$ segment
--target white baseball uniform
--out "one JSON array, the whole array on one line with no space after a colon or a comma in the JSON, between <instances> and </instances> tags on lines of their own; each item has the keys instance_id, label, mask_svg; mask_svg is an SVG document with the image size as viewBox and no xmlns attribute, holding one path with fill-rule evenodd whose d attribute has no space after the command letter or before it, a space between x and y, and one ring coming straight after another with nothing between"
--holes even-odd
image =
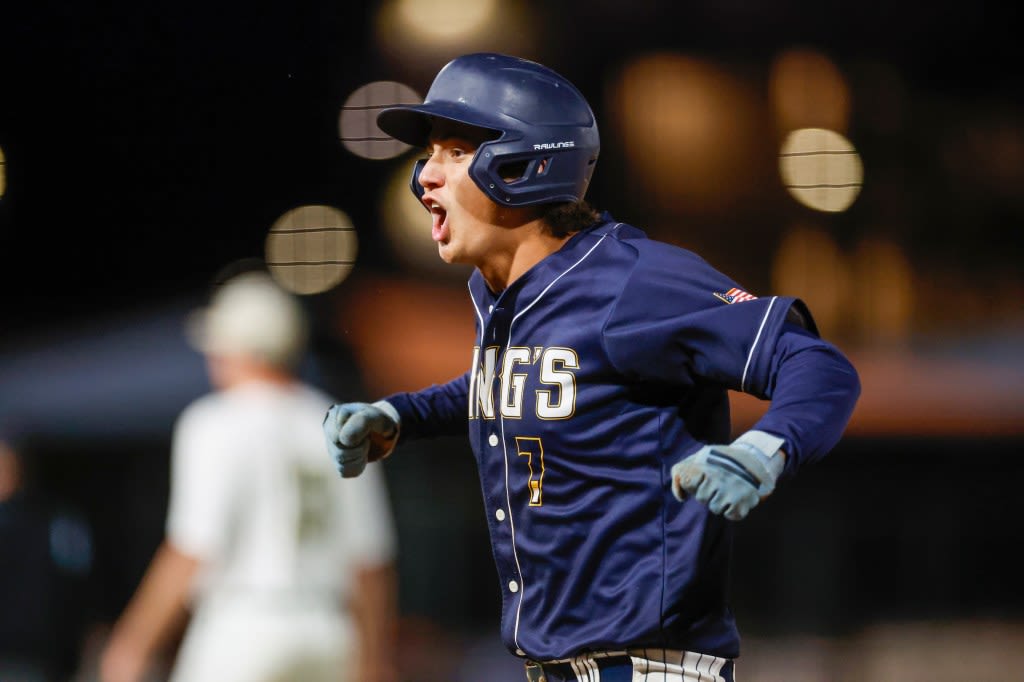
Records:
<instances>
[{"instance_id":1,"label":"white baseball uniform","mask_svg":"<svg viewBox=\"0 0 1024 682\"><path fill-rule=\"evenodd\" d=\"M325 451L321 423L332 398L314 388L297 384L289 388L258 382L201 397L183 411L175 427L172 454L171 494L166 527L169 540L181 551L201 560L203 568L195 585L193 617L177 657L171 682L272 682L290 680L339 682L353 667L355 628L344 607L356 565L379 565L395 559L396 534L381 467L371 465L360 479L341 480Z\"/></svg>"}]
</instances>

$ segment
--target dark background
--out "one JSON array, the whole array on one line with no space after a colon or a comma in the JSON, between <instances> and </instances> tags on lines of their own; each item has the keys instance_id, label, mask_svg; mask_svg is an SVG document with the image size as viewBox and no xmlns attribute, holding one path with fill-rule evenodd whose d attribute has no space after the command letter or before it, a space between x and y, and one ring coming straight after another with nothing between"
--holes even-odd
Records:
<instances>
[{"instance_id":1,"label":"dark background","mask_svg":"<svg viewBox=\"0 0 1024 682\"><path fill-rule=\"evenodd\" d=\"M0 203L0 248L6 256L0 284L9 295L5 328L9 333L202 287L228 260L261 253L265 227L294 204L316 201L344 206L361 229L361 264L386 267L391 260L375 241L375 203L358 197L375 197L387 167L352 156L338 143L337 116L347 94L368 81L395 77L372 40L372 3L298 3L292 6L183 2L146 5L116 1L100 7L43 0L31 3L7 3L0 26L0 56L4 70L0 100L0 145L7 157L8 192ZM916 137L903 141L900 160L908 165L905 192L942 194L950 180L937 177L927 144L942 120L957 116L970 121L972 103L990 103L1019 112L1023 100L1017 77L1022 50L1011 7L993 3L825 3L809 8L803 3L677 3L646 0L613 14L607 2L545 3L548 20L532 29L547 36L543 55L589 94L600 118L602 75L631 54L664 46L763 68L778 49L797 44L821 46L838 60L873 59L895 66L912 88ZM1022 241L1018 234L1020 197L1010 205L925 206L917 244L942 256L979 262L1020 263ZM602 166L595 177L594 198L616 209L634 208L615 188L623 180ZM964 238L964 231L981 229L985 238ZM424 66L431 74L444 62ZM424 92L429 81L412 84Z\"/></svg>"}]
</instances>

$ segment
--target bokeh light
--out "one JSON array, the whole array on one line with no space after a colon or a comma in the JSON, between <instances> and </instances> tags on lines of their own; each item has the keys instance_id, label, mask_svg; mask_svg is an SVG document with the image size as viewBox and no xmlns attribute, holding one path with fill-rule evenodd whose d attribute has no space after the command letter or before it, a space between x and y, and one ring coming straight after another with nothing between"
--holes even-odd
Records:
<instances>
[{"instance_id":1,"label":"bokeh light","mask_svg":"<svg viewBox=\"0 0 1024 682\"><path fill-rule=\"evenodd\" d=\"M395 59L394 67L406 75L402 80L412 82L412 74L432 79L439 66L458 54L476 51L504 52L528 57L532 52L532 42L538 38L538 32L531 27L537 20L524 0L436 0L384 0L376 16L376 42L385 56Z\"/></svg>"},{"instance_id":2,"label":"bokeh light","mask_svg":"<svg viewBox=\"0 0 1024 682\"><path fill-rule=\"evenodd\" d=\"M780 295L798 296L808 305L822 334L827 337L841 336L846 330L844 326L846 313L844 306L850 284L849 270L845 257L834 238L823 230L813 225L797 225L788 230L778 246L772 265L772 290Z\"/></svg>"},{"instance_id":3,"label":"bokeh light","mask_svg":"<svg viewBox=\"0 0 1024 682\"><path fill-rule=\"evenodd\" d=\"M405 25L418 28L424 38L432 41L443 42L471 34L482 29L495 12L498 2L494 0L398 0L395 4L396 15Z\"/></svg>"},{"instance_id":4,"label":"bokeh light","mask_svg":"<svg viewBox=\"0 0 1024 682\"><path fill-rule=\"evenodd\" d=\"M791 132L783 142L779 157L780 174L787 189L796 200L809 207L823 212L840 212L846 210L860 193L863 181L863 167L858 153L850 141L835 131L818 128L806 128Z\"/></svg>"},{"instance_id":5,"label":"bokeh light","mask_svg":"<svg viewBox=\"0 0 1024 682\"><path fill-rule=\"evenodd\" d=\"M408 145L389 136L377 126L376 117L381 110L387 107L400 104L419 104L422 100L422 96L409 86L393 81L377 81L361 86L350 94L342 107L339 118L339 134L344 147L357 156L369 159L384 159L396 157L409 149Z\"/></svg>"},{"instance_id":6,"label":"bokeh light","mask_svg":"<svg viewBox=\"0 0 1024 682\"><path fill-rule=\"evenodd\" d=\"M840 69L825 55L812 49L790 49L779 54L772 63L769 78L769 91L778 131L788 131L801 128L824 128L844 132L848 129L851 104L850 88Z\"/></svg>"},{"instance_id":7,"label":"bokeh light","mask_svg":"<svg viewBox=\"0 0 1024 682\"><path fill-rule=\"evenodd\" d=\"M852 274L857 286L857 295L850 298L849 305L858 315L859 342L886 348L898 347L910 342L914 295L913 275L910 262L900 247L890 239L882 235L865 239L858 244L852 255Z\"/></svg>"},{"instance_id":8,"label":"bokeh light","mask_svg":"<svg viewBox=\"0 0 1024 682\"><path fill-rule=\"evenodd\" d=\"M286 212L271 227L265 241L265 259L272 275L283 287L297 294L312 294L324 292L336 286L346 278L354 266L358 250L358 241L355 229L348 215L336 208L324 205L304 205Z\"/></svg>"},{"instance_id":9,"label":"bokeh light","mask_svg":"<svg viewBox=\"0 0 1024 682\"><path fill-rule=\"evenodd\" d=\"M672 53L657 53L634 59L625 65L610 86L610 106L626 158L627 171L621 175L635 184L636 192L650 196L657 207L666 210L694 210L723 208L732 205L756 185L750 151L762 142L754 117L758 108L752 90L738 78L713 65L694 58Z\"/></svg>"}]
</instances>

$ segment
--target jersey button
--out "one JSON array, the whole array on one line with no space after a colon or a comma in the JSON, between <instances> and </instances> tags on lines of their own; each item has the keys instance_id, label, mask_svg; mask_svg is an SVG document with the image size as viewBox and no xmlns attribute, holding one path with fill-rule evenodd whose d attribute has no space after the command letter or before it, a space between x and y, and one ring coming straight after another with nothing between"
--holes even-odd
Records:
<instances>
[{"instance_id":1,"label":"jersey button","mask_svg":"<svg viewBox=\"0 0 1024 682\"><path fill-rule=\"evenodd\" d=\"M504 521L506 515L504 510L500 508L498 508L495 512L496 519L500 522Z\"/></svg>"},{"instance_id":2,"label":"jersey button","mask_svg":"<svg viewBox=\"0 0 1024 682\"><path fill-rule=\"evenodd\" d=\"M497 435L492 433L489 437L488 441L489 443L492 447L497 445L499 441Z\"/></svg>"},{"instance_id":3,"label":"jersey button","mask_svg":"<svg viewBox=\"0 0 1024 682\"><path fill-rule=\"evenodd\" d=\"M508 583L508 587L511 592L514 593L518 592L519 588L519 586L517 582L513 580Z\"/></svg>"}]
</instances>

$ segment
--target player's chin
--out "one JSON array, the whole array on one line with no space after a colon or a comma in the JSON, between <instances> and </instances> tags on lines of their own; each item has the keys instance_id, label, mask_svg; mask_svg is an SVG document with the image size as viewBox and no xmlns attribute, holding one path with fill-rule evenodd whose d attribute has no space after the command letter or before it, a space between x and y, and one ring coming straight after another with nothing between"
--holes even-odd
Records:
<instances>
[{"instance_id":1,"label":"player's chin","mask_svg":"<svg viewBox=\"0 0 1024 682\"><path fill-rule=\"evenodd\" d=\"M451 242L447 241L445 242L438 242L438 254L442 261L449 264L457 262L456 250L452 247Z\"/></svg>"}]
</instances>

